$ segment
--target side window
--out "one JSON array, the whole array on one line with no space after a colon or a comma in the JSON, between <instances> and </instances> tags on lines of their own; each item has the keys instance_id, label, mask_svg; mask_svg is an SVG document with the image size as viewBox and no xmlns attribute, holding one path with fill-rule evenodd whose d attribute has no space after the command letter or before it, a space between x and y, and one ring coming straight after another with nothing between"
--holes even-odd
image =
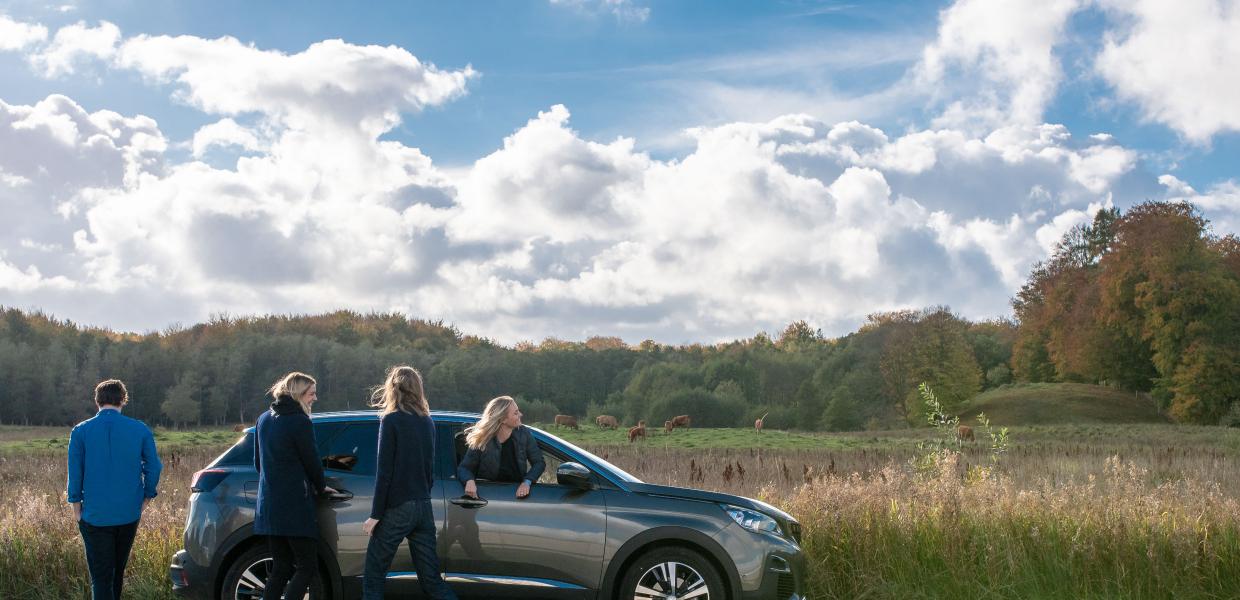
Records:
<instances>
[{"instance_id":1,"label":"side window","mask_svg":"<svg viewBox=\"0 0 1240 600\"><path fill-rule=\"evenodd\" d=\"M437 427L439 434L437 453L446 456L448 462L446 479L456 479L456 468L464 457L467 447L463 426L456 423L438 423ZM568 459L541 442L539 446L542 451L546 468L539 479L538 484L556 484L556 471L559 465Z\"/></svg>"},{"instance_id":2,"label":"side window","mask_svg":"<svg viewBox=\"0 0 1240 600\"><path fill-rule=\"evenodd\" d=\"M320 457L326 455L331 443L334 438L347 428L350 424L346 422L327 422L325 423L314 423L314 430L317 450Z\"/></svg>"},{"instance_id":3,"label":"side window","mask_svg":"<svg viewBox=\"0 0 1240 600\"><path fill-rule=\"evenodd\" d=\"M220 466L227 465L252 465L254 458L254 433L246 433L237 441L235 445L218 458L215 464Z\"/></svg>"},{"instance_id":4,"label":"side window","mask_svg":"<svg viewBox=\"0 0 1240 600\"><path fill-rule=\"evenodd\" d=\"M321 452L324 467L330 470L351 472L357 474L370 475L375 473L377 454L378 421L351 424L333 438Z\"/></svg>"},{"instance_id":5,"label":"side window","mask_svg":"<svg viewBox=\"0 0 1240 600\"><path fill-rule=\"evenodd\" d=\"M436 422L437 435L436 446L436 461L441 472L440 477L446 479L455 479L456 467L464 456L465 444L462 424L449 422Z\"/></svg>"}]
</instances>

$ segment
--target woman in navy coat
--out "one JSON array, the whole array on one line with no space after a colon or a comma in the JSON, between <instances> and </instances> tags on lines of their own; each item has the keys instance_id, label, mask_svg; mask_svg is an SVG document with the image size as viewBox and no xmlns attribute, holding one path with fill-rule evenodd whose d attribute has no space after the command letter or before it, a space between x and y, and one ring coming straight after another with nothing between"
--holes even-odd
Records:
<instances>
[{"instance_id":1,"label":"woman in navy coat","mask_svg":"<svg viewBox=\"0 0 1240 600\"><path fill-rule=\"evenodd\" d=\"M293 372L276 382L269 391L274 398L269 410L260 415L256 425L254 464L260 478L254 527L255 534L267 535L274 564L263 594L263 600L278 600L286 593L288 598L302 598L317 574L317 549L319 533L316 515L316 496L336 491L326 486L322 466L317 454L314 432L309 416L311 405L317 400L316 381L305 373Z\"/></svg>"}]
</instances>

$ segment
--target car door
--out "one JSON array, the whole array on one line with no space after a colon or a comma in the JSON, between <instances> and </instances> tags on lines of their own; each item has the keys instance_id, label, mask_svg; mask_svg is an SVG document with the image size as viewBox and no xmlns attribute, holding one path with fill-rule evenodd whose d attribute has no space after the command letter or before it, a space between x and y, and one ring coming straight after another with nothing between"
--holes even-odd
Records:
<instances>
[{"instance_id":1,"label":"car door","mask_svg":"<svg viewBox=\"0 0 1240 600\"><path fill-rule=\"evenodd\" d=\"M336 431L326 440L320 440L320 455L327 484L342 493L347 499L320 503L318 512L320 531L324 541L334 549L342 577L362 576L368 538L361 529L362 524L370 514L377 450L378 420L331 423Z\"/></svg>"},{"instance_id":2,"label":"car door","mask_svg":"<svg viewBox=\"0 0 1240 600\"><path fill-rule=\"evenodd\" d=\"M441 427L441 447L453 448L451 470L443 483L446 496L447 524L439 543L446 570L455 587L467 593L493 597L594 598L601 578L607 519L605 492L599 489L583 490L557 484L555 476L556 466L573 458L541 442L547 467L544 475L524 500L515 498L518 484L478 481L478 491L481 501L475 502L463 496L463 484L455 477L455 465L463 455L462 440L454 436L461 428Z\"/></svg>"},{"instance_id":3,"label":"car door","mask_svg":"<svg viewBox=\"0 0 1240 600\"><path fill-rule=\"evenodd\" d=\"M353 496L349 499L320 505L320 527L326 540L335 550L342 578L353 578L358 588L364 571L366 553L370 538L362 529L362 524L370 516L374 490L377 456L378 420L352 422L348 427L334 436L321 453L328 485ZM395 594L422 597L406 540L401 542L388 569L386 591ZM443 501L443 487L438 478L431 490L432 507L437 529L442 531L445 520Z\"/></svg>"}]
</instances>

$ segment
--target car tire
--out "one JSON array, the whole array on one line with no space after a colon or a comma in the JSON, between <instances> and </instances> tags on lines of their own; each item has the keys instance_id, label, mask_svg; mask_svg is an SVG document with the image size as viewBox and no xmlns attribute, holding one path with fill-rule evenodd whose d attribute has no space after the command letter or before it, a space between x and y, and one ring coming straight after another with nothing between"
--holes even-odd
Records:
<instances>
[{"instance_id":1,"label":"car tire","mask_svg":"<svg viewBox=\"0 0 1240 600\"><path fill-rule=\"evenodd\" d=\"M272 565L272 559L268 546L260 541L233 560L226 573L219 594L220 600L258 600L262 599L263 587L259 584L265 584L269 572ZM329 596L326 592L323 569L319 568L319 575L311 584L305 600L328 600Z\"/></svg>"},{"instance_id":2,"label":"car tire","mask_svg":"<svg viewBox=\"0 0 1240 600\"><path fill-rule=\"evenodd\" d=\"M728 600L727 591L722 577L717 568L699 552L683 547L669 546L653 549L643 554L628 567L622 580L619 598L623 600L645 600L665 597L674 592L676 597L703 600Z\"/></svg>"}]
</instances>

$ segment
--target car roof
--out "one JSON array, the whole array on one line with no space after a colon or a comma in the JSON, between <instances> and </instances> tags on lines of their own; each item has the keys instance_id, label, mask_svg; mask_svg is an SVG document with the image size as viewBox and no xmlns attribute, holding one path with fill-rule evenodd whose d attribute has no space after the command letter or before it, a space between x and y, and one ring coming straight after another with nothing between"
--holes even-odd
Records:
<instances>
[{"instance_id":1,"label":"car roof","mask_svg":"<svg viewBox=\"0 0 1240 600\"><path fill-rule=\"evenodd\" d=\"M371 420L378 419L379 415L378 410L359 410L355 411L339 411L316 413L311 416L313 422L341 422ZM474 422L482 418L479 413L452 411L444 411L432 410L431 417L437 421L464 422Z\"/></svg>"}]
</instances>

